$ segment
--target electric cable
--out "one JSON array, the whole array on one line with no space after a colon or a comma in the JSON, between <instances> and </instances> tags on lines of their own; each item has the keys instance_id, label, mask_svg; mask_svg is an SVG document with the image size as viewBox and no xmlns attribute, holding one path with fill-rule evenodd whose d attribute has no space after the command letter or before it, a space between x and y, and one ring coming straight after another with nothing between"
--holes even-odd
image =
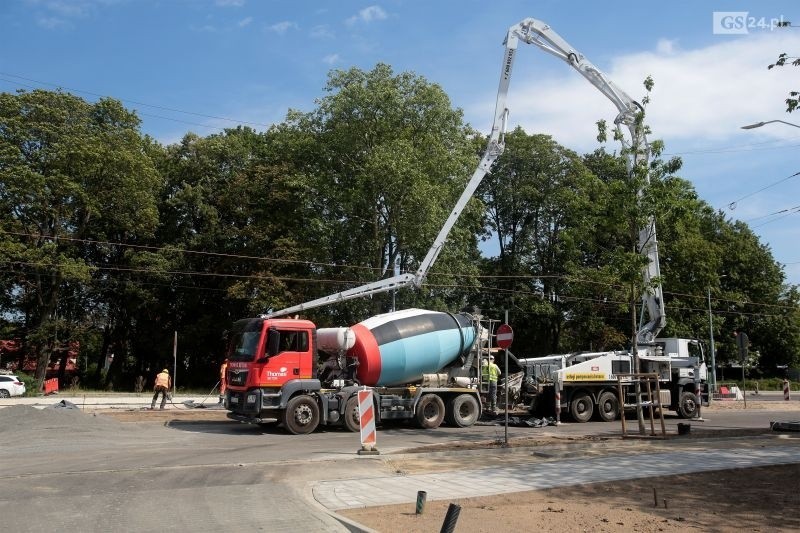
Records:
<instances>
[{"instance_id":1,"label":"electric cable","mask_svg":"<svg viewBox=\"0 0 800 533\"><path fill-rule=\"evenodd\" d=\"M273 125L262 123L236 119L215 115L183 110L175 108L141 102L132 99L113 97L90 91L72 88L58 84L37 80L5 72L0 72L0 76L5 76L23 80L41 85L44 85L79 93L86 94L100 98L114 98L120 101L161 110L196 116L211 119L227 121L232 123L266 127L270 127ZM30 87L31 86L5 79L3 81Z\"/></svg>"}]
</instances>

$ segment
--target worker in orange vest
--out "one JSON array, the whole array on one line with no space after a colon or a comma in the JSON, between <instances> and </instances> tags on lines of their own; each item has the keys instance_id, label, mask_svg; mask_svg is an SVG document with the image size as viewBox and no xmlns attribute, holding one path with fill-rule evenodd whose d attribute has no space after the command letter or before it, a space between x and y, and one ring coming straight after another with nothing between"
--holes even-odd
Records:
<instances>
[{"instance_id":1,"label":"worker in orange vest","mask_svg":"<svg viewBox=\"0 0 800 533\"><path fill-rule=\"evenodd\" d=\"M160 409L164 410L167 398L167 395L172 385L172 380L167 369L165 368L156 376L154 388L154 395L151 404L151 410L155 409L155 405L159 394L162 394Z\"/></svg>"},{"instance_id":2,"label":"worker in orange vest","mask_svg":"<svg viewBox=\"0 0 800 533\"><path fill-rule=\"evenodd\" d=\"M226 358L222 364L220 370L220 375L219 388L220 386L219 403L223 403L227 388L226 379L226 371L228 362Z\"/></svg>"}]
</instances>

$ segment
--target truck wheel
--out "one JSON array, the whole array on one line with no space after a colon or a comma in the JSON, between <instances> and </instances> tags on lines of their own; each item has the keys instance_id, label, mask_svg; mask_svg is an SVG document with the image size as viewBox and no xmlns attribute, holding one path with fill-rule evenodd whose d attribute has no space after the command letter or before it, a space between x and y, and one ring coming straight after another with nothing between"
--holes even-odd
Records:
<instances>
[{"instance_id":1,"label":"truck wheel","mask_svg":"<svg viewBox=\"0 0 800 533\"><path fill-rule=\"evenodd\" d=\"M287 431L293 434L307 434L313 432L318 426L320 419L319 407L313 397L306 395L298 395L289 400L287 407L283 414L283 424Z\"/></svg>"},{"instance_id":2,"label":"truck wheel","mask_svg":"<svg viewBox=\"0 0 800 533\"><path fill-rule=\"evenodd\" d=\"M469 427L475 424L479 416L480 410L479 404L475 397L469 394L462 394L457 396L449 402L446 417L449 424L458 427Z\"/></svg>"},{"instance_id":3,"label":"truck wheel","mask_svg":"<svg viewBox=\"0 0 800 533\"><path fill-rule=\"evenodd\" d=\"M582 392L578 392L572 399L570 406L570 414L575 421L582 423L587 422L591 419L593 412L593 402L591 397L588 393Z\"/></svg>"},{"instance_id":4,"label":"truck wheel","mask_svg":"<svg viewBox=\"0 0 800 533\"><path fill-rule=\"evenodd\" d=\"M347 429L352 432L356 432L360 431L360 421L358 401L358 396L356 394L347 400L344 412L344 422Z\"/></svg>"},{"instance_id":5,"label":"truck wheel","mask_svg":"<svg viewBox=\"0 0 800 533\"><path fill-rule=\"evenodd\" d=\"M418 425L424 429L433 429L439 427L443 421L445 413L445 408L443 400L438 396L434 394L424 394L421 398L417 405L416 412L416 420Z\"/></svg>"},{"instance_id":6,"label":"truck wheel","mask_svg":"<svg viewBox=\"0 0 800 533\"><path fill-rule=\"evenodd\" d=\"M680 417L686 419L695 417L698 409L698 403L696 395L692 392L686 391L680 394L677 412Z\"/></svg>"},{"instance_id":7,"label":"truck wheel","mask_svg":"<svg viewBox=\"0 0 800 533\"><path fill-rule=\"evenodd\" d=\"M612 422L617 419L619 412L619 404L617 396L610 392L606 391L601 394L598 400L598 409L597 413L600 420L606 422Z\"/></svg>"}]
</instances>

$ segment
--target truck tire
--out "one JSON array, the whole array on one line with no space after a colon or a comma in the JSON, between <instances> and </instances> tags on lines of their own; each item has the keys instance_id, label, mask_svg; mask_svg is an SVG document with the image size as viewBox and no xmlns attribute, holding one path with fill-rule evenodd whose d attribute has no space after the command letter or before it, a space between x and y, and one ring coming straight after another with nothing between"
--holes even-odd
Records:
<instances>
[{"instance_id":1,"label":"truck tire","mask_svg":"<svg viewBox=\"0 0 800 533\"><path fill-rule=\"evenodd\" d=\"M356 394L347 400L344 412L344 422L347 429L352 432L356 432L360 431L360 420L358 402L358 396Z\"/></svg>"},{"instance_id":2,"label":"truck tire","mask_svg":"<svg viewBox=\"0 0 800 533\"><path fill-rule=\"evenodd\" d=\"M570 413L574 421L581 423L589 422L593 414L593 400L589 394L585 392L577 392L572 398L570 405Z\"/></svg>"},{"instance_id":3,"label":"truck tire","mask_svg":"<svg viewBox=\"0 0 800 533\"><path fill-rule=\"evenodd\" d=\"M318 426L320 419L319 407L315 399L308 395L298 395L289 400L287 407L283 414L283 424L286 430L293 434L307 434L313 432Z\"/></svg>"},{"instance_id":4,"label":"truck tire","mask_svg":"<svg viewBox=\"0 0 800 533\"><path fill-rule=\"evenodd\" d=\"M417 405L415 414L417 423L422 429L433 429L439 427L444 420L445 408L443 400L438 396L434 394L426 394L422 396Z\"/></svg>"},{"instance_id":5,"label":"truck tire","mask_svg":"<svg viewBox=\"0 0 800 533\"><path fill-rule=\"evenodd\" d=\"M677 413L681 418L688 419L696 416L698 408L698 401L696 396L693 392L685 391L680 394L677 410Z\"/></svg>"},{"instance_id":6,"label":"truck tire","mask_svg":"<svg viewBox=\"0 0 800 533\"><path fill-rule=\"evenodd\" d=\"M458 427L469 427L475 424L478 419L480 412L480 407L478 402L473 395L467 394L460 394L448 402L446 417L448 424Z\"/></svg>"},{"instance_id":7,"label":"truck tire","mask_svg":"<svg viewBox=\"0 0 800 533\"><path fill-rule=\"evenodd\" d=\"M601 421L608 422L612 422L616 420L619 415L619 402L617 396L611 392L607 391L601 393L598 399L597 412L598 417Z\"/></svg>"}]
</instances>

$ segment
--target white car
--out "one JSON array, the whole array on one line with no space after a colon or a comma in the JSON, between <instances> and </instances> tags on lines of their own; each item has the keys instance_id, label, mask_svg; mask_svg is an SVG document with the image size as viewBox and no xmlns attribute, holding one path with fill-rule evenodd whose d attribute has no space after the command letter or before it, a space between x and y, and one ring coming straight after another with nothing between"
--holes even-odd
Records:
<instances>
[{"instance_id":1,"label":"white car","mask_svg":"<svg viewBox=\"0 0 800 533\"><path fill-rule=\"evenodd\" d=\"M13 396L21 396L25 394L26 390L25 384L19 380L17 376L13 375L0 375L0 398L7 398Z\"/></svg>"}]
</instances>

